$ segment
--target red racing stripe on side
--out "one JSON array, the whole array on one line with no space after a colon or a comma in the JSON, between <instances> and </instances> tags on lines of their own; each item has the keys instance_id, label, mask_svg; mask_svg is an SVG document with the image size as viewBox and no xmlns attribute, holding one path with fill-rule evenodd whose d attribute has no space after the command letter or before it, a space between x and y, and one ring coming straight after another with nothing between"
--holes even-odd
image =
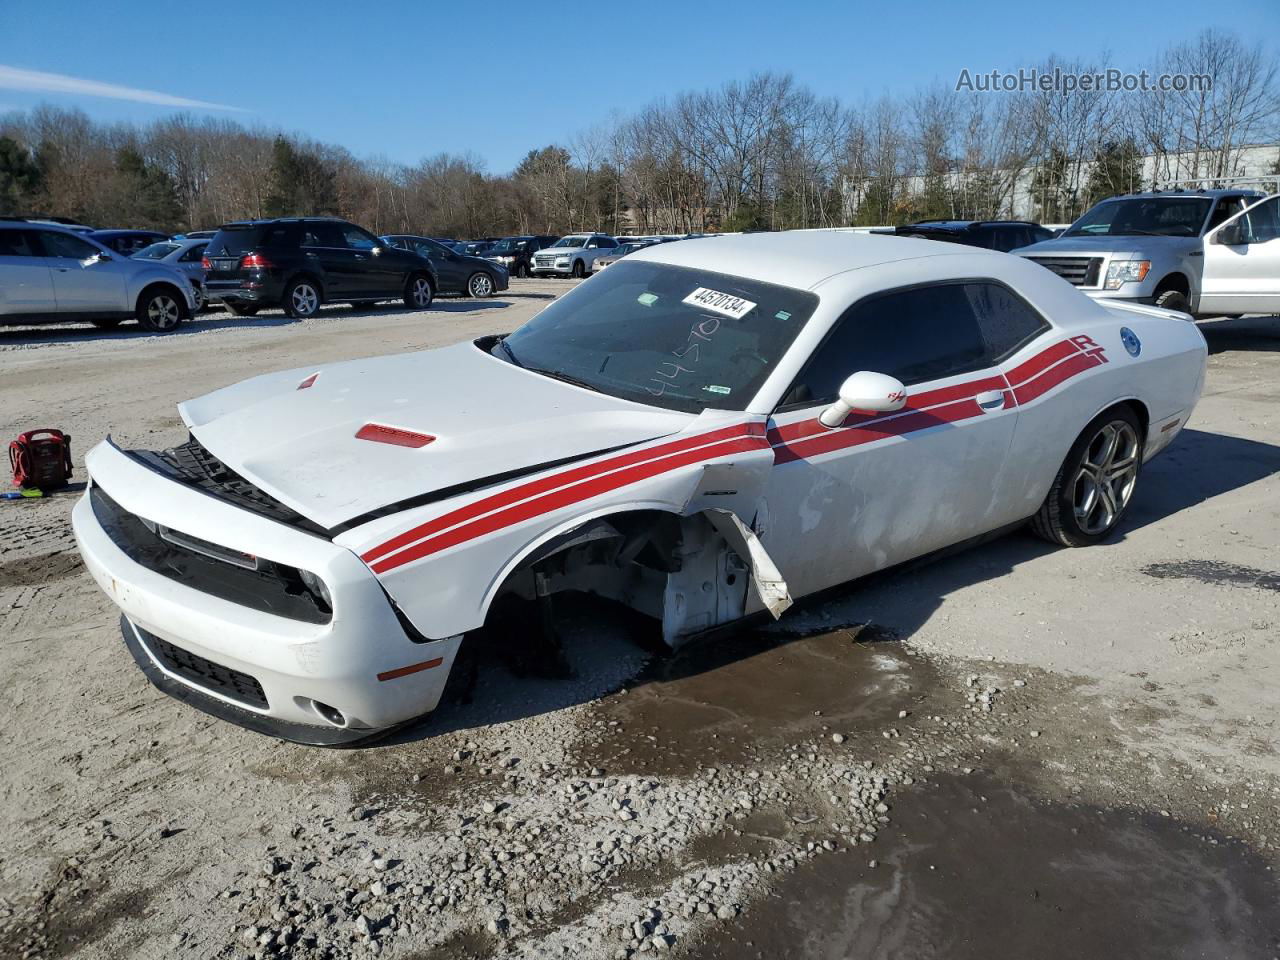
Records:
<instances>
[{"instance_id":1,"label":"red racing stripe on side","mask_svg":"<svg viewBox=\"0 0 1280 960\"><path fill-rule=\"evenodd\" d=\"M400 534L362 554L361 559L368 563L442 530L514 503L599 474L716 442L745 436L764 435L764 424L754 422L740 424L653 447L636 450L612 458L543 477L484 498L433 519Z\"/></svg>"},{"instance_id":2,"label":"red racing stripe on side","mask_svg":"<svg viewBox=\"0 0 1280 960\"><path fill-rule=\"evenodd\" d=\"M767 444L762 435L740 437L710 446L681 452L661 459L642 463L604 475L585 479L571 486L562 487L544 495L486 515L419 542L400 552L371 564L371 570L379 574L445 549L541 515L681 467L724 456L761 449Z\"/></svg>"},{"instance_id":3,"label":"red racing stripe on side","mask_svg":"<svg viewBox=\"0 0 1280 960\"><path fill-rule=\"evenodd\" d=\"M983 411L971 397L957 402L863 426L829 429L824 433L792 443L774 447L775 464L782 464L918 431L983 415Z\"/></svg>"},{"instance_id":4,"label":"red racing stripe on side","mask_svg":"<svg viewBox=\"0 0 1280 960\"><path fill-rule=\"evenodd\" d=\"M937 389L909 396L908 403L902 410L887 414L881 413L870 414L855 412L849 415L838 429L848 429L866 424L887 421L921 412L932 407L974 397L979 393L992 390L1007 391L1008 385L1003 376L993 376ZM796 442L810 436L825 434L831 429L821 424L817 418L794 422L769 430L767 436L773 445Z\"/></svg>"},{"instance_id":5,"label":"red racing stripe on side","mask_svg":"<svg viewBox=\"0 0 1280 960\"><path fill-rule=\"evenodd\" d=\"M1027 382L1060 361L1080 352L1080 348L1070 340L1064 340L1057 343L1012 369L1008 375L1009 383L1016 386Z\"/></svg>"},{"instance_id":6,"label":"red racing stripe on side","mask_svg":"<svg viewBox=\"0 0 1280 960\"><path fill-rule=\"evenodd\" d=\"M1095 355L1078 353L1033 380L1014 388L1014 395L1018 405L1029 403L1065 381L1090 368L1100 365L1106 361Z\"/></svg>"}]
</instances>

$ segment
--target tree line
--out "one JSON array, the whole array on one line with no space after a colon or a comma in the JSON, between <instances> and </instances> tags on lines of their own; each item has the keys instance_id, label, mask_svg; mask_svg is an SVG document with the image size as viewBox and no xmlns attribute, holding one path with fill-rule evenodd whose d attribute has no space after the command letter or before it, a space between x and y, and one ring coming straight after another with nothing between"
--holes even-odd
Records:
<instances>
[{"instance_id":1,"label":"tree line","mask_svg":"<svg viewBox=\"0 0 1280 960\"><path fill-rule=\"evenodd\" d=\"M1160 53L1151 72L1209 75L1209 88L1136 94L1104 91L979 93L938 82L913 94L852 104L816 94L787 74L761 73L711 89L680 94L582 131L568 142L532 149L510 174L490 174L477 156L441 153L410 166L299 136L211 117L176 114L145 125L96 123L81 111L46 106L0 116L0 212L57 214L95 225L184 231L249 217L335 214L383 232L469 237L598 229L616 233L767 229L896 223L925 218L993 218L1010 215L1018 184L1030 182L1034 209L1042 222L1068 222L1102 196L1145 188L1142 157L1155 156L1154 179L1232 175L1244 147L1280 138L1280 88L1274 56L1228 32L1205 31ZM1066 61L1052 56L1036 66L1042 72L1104 73L1110 61Z\"/></svg>"}]
</instances>

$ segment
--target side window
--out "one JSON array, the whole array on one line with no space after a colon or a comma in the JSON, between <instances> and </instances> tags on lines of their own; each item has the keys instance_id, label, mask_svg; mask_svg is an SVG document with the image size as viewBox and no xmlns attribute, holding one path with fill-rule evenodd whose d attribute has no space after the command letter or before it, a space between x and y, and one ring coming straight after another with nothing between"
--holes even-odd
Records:
<instances>
[{"instance_id":1,"label":"side window","mask_svg":"<svg viewBox=\"0 0 1280 960\"><path fill-rule=\"evenodd\" d=\"M986 344L989 363L998 362L1049 327L1045 319L1020 297L1001 283L973 282L962 285Z\"/></svg>"},{"instance_id":2,"label":"side window","mask_svg":"<svg viewBox=\"0 0 1280 960\"><path fill-rule=\"evenodd\" d=\"M36 257L40 256L33 243L31 233L25 230L0 230L0 257Z\"/></svg>"},{"instance_id":3,"label":"side window","mask_svg":"<svg viewBox=\"0 0 1280 960\"><path fill-rule=\"evenodd\" d=\"M1240 219L1242 243L1258 244L1277 239L1280 235L1280 198L1273 198L1254 207Z\"/></svg>"},{"instance_id":4,"label":"side window","mask_svg":"<svg viewBox=\"0 0 1280 960\"><path fill-rule=\"evenodd\" d=\"M305 223L303 227L302 246L334 248L341 249L347 247L343 232L336 223Z\"/></svg>"},{"instance_id":5,"label":"side window","mask_svg":"<svg viewBox=\"0 0 1280 960\"><path fill-rule=\"evenodd\" d=\"M427 241L421 240L414 242L415 251L421 256L429 258L435 257L439 257L443 251Z\"/></svg>"},{"instance_id":6,"label":"side window","mask_svg":"<svg viewBox=\"0 0 1280 960\"><path fill-rule=\"evenodd\" d=\"M605 237L599 239L599 246L606 249L615 249L618 245L617 241L610 238Z\"/></svg>"},{"instance_id":7,"label":"side window","mask_svg":"<svg viewBox=\"0 0 1280 960\"><path fill-rule=\"evenodd\" d=\"M1243 209L1244 205L1243 198L1231 196L1221 198L1211 215L1206 229L1213 229Z\"/></svg>"},{"instance_id":8,"label":"side window","mask_svg":"<svg viewBox=\"0 0 1280 960\"><path fill-rule=\"evenodd\" d=\"M202 260L207 244L198 244L188 249L179 259L183 262L198 262Z\"/></svg>"},{"instance_id":9,"label":"side window","mask_svg":"<svg viewBox=\"0 0 1280 960\"><path fill-rule=\"evenodd\" d=\"M291 245L295 247L299 244L299 237L296 230L296 225L281 225L273 225L264 231L261 241L261 246L265 248L285 248Z\"/></svg>"},{"instance_id":10,"label":"side window","mask_svg":"<svg viewBox=\"0 0 1280 960\"><path fill-rule=\"evenodd\" d=\"M96 256L101 252L97 247L71 234L53 231L39 231L39 238L47 256L83 260Z\"/></svg>"},{"instance_id":11,"label":"side window","mask_svg":"<svg viewBox=\"0 0 1280 960\"><path fill-rule=\"evenodd\" d=\"M964 284L940 284L884 294L857 302L838 320L831 334L809 361L784 400L784 405L827 403L837 398L840 384L853 373L865 370L891 375L910 385L978 369L986 364L987 348Z\"/></svg>"},{"instance_id":12,"label":"side window","mask_svg":"<svg viewBox=\"0 0 1280 960\"><path fill-rule=\"evenodd\" d=\"M352 249L368 251L379 245L378 240L360 228L348 224L341 227L346 246Z\"/></svg>"},{"instance_id":13,"label":"side window","mask_svg":"<svg viewBox=\"0 0 1280 960\"><path fill-rule=\"evenodd\" d=\"M974 231L975 242L974 245L982 247L986 249L1005 249L1000 245L1001 237L999 228L992 226L981 227Z\"/></svg>"}]
</instances>

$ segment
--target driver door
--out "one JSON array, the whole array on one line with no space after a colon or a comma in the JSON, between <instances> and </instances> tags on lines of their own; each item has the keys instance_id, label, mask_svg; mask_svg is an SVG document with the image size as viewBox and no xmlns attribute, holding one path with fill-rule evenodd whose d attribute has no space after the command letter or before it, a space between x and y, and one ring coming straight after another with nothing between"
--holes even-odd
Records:
<instances>
[{"instance_id":1,"label":"driver door","mask_svg":"<svg viewBox=\"0 0 1280 960\"><path fill-rule=\"evenodd\" d=\"M1041 316L1009 289L992 281L923 284L866 298L850 307L818 348L768 424L775 458L758 532L796 597L838 584L1003 526L1011 503L1004 469L1017 416L1000 361L1049 328ZM907 406L894 414L850 414L839 428L827 428L818 421L845 378L862 369L894 376L907 386Z\"/></svg>"},{"instance_id":2,"label":"driver door","mask_svg":"<svg viewBox=\"0 0 1280 960\"><path fill-rule=\"evenodd\" d=\"M1280 194L1258 202L1208 233L1205 239L1203 272L1198 313L1238 314L1247 313L1280 314Z\"/></svg>"}]
</instances>

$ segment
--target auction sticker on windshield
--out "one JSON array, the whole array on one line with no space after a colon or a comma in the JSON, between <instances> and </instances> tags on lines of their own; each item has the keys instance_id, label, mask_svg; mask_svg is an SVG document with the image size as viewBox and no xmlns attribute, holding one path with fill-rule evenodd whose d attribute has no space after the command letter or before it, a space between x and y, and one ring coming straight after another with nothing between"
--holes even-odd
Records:
<instances>
[{"instance_id":1,"label":"auction sticker on windshield","mask_svg":"<svg viewBox=\"0 0 1280 960\"><path fill-rule=\"evenodd\" d=\"M696 289L683 299L683 303L734 318L740 318L748 313L758 305L754 302L729 294L702 287Z\"/></svg>"}]
</instances>

